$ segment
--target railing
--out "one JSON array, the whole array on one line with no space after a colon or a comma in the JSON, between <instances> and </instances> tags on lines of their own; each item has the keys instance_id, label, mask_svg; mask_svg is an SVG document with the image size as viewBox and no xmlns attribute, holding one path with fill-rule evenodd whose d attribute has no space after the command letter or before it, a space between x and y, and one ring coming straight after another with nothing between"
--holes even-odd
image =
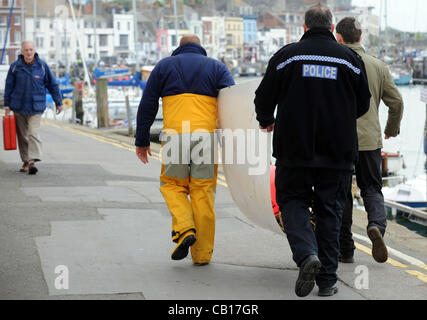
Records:
<instances>
[{"instance_id":1,"label":"railing","mask_svg":"<svg viewBox=\"0 0 427 320\"><path fill-rule=\"evenodd\" d=\"M427 84L427 79L421 79L413 78L413 82L418 83L420 83Z\"/></svg>"},{"instance_id":2,"label":"railing","mask_svg":"<svg viewBox=\"0 0 427 320\"><path fill-rule=\"evenodd\" d=\"M399 203L387 200L383 201L387 207L388 206L392 208L392 213L394 216L397 210L398 210L409 214L422 219L426 219L427 222L427 212L421 210L421 208L414 208L407 206L403 205Z\"/></svg>"},{"instance_id":3,"label":"railing","mask_svg":"<svg viewBox=\"0 0 427 320\"><path fill-rule=\"evenodd\" d=\"M129 51L130 49L129 45L119 45L121 46L116 46L114 47L115 51Z\"/></svg>"}]
</instances>

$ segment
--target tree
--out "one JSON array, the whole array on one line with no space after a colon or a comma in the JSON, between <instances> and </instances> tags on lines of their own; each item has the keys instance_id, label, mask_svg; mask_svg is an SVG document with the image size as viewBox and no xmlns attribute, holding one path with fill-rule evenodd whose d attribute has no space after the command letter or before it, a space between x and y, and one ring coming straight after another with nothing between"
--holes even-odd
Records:
<instances>
[{"instance_id":1,"label":"tree","mask_svg":"<svg viewBox=\"0 0 427 320\"><path fill-rule=\"evenodd\" d=\"M132 1L130 0L111 0L113 1L109 1L109 3L117 4L119 5L127 11L129 11L132 7Z\"/></svg>"}]
</instances>

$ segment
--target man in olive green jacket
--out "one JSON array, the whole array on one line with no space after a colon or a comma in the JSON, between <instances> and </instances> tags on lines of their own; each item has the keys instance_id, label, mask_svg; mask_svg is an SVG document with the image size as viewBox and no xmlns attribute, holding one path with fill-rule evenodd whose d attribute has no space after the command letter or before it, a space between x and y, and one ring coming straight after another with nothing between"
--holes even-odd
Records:
<instances>
[{"instance_id":1,"label":"man in olive green jacket","mask_svg":"<svg viewBox=\"0 0 427 320\"><path fill-rule=\"evenodd\" d=\"M388 252L383 239L387 224L386 216L384 208L384 198L382 192L382 172L381 168L382 162L381 150L383 146L382 135L379 119L379 106L382 99L389 109L387 125L384 132L386 140L400 135L400 124L403 113L403 100L392 78L388 67L381 61L366 54L360 42L362 33L360 24L353 17L346 17L337 24L336 30L338 42L350 48L360 55L365 63L371 95L370 109L363 117L359 118L357 124L359 143L359 158L355 168L358 187L360 188L365 208L368 214L368 223L367 232L372 244L372 254L375 260L380 263L386 262L388 258ZM351 193L351 186L349 186L349 198L344 212L340 236L340 261L346 263L354 262L353 256L355 248L351 232L353 204Z\"/></svg>"}]
</instances>

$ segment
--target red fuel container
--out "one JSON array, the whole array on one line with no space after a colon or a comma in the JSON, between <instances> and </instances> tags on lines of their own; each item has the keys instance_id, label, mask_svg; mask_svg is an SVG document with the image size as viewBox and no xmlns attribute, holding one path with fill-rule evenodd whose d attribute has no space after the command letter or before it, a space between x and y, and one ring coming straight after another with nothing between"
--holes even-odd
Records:
<instances>
[{"instance_id":1,"label":"red fuel container","mask_svg":"<svg viewBox=\"0 0 427 320\"><path fill-rule=\"evenodd\" d=\"M15 116L13 115L3 116L3 130L4 146L4 150L15 150L17 149L16 136L16 127Z\"/></svg>"}]
</instances>

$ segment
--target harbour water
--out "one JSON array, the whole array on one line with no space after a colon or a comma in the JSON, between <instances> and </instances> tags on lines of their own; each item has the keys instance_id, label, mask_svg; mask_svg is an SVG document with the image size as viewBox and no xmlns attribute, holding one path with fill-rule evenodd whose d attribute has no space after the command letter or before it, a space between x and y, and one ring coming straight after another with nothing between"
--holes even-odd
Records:
<instances>
[{"instance_id":1,"label":"harbour water","mask_svg":"<svg viewBox=\"0 0 427 320\"><path fill-rule=\"evenodd\" d=\"M398 88L402 95L404 102L404 112L401 124L401 131L398 137L384 141L384 145L383 150L389 152L399 152L404 156L404 160L406 167L402 169L401 174L409 179L423 174L425 170L424 167L426 160L426 156L424 153L424 129L426 118L426 104L420 101L422 85L411 86L399 86ZM380 111L380 120L381 126L384 130L387 122L388 108L381 102Z\"/></svg>"},{"instance_id":2,"label":"harbour water","mask_svg":"<svg viewBox=\"0 0 427 320\"><path fill-rule=\"evenodd\" d=\"M404 112L401 124L401 131L399 136L385 141L383 150L390 152L399 152L403 154L406 167L402 169L401 174L407 179L411 179L416 177L425 173L425 164L427 160L424 151L424 129L427 113L427 105L420 100L422 85L411 86L399 86L398 88L402 95L404 102ZM393 221L422 236L427 237L427 227L423 225L409 221L408 219L400 215L394 217L389 213L388 220ZM380 107L380 121L382 128L386 127L388 108L382 103Z\"/></svg>"}]
</instances>

